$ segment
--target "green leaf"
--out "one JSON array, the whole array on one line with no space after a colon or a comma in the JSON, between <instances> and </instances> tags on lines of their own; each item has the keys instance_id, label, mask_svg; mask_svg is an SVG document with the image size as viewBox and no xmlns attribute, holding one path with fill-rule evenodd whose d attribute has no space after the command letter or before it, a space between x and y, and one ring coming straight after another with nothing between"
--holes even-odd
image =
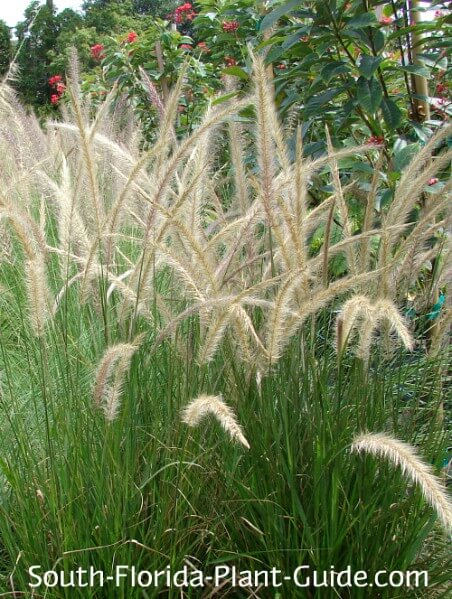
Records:
<instances>
[{"instance_id":1,"label":"green leaf","mask_svg":"<svg viewBox=\"0 0 452 599\"><path fill-rule=\"evenodd\" d=\"M390 99L384 98L381 103L381 107L385 123L392 129L396 129L400 125L402 118L402 113L395 102Z\"/></svg>"},{"instance_id":2,"label":"green leaf","mask_svg":"<svg viewBox=\"0 0 452 599\"><path fill-rule=\"evenodd\" d=\"M443 56L441 52L433 52L430 54L417 54L417 60L423 63L427 67L433 68L437 68L443 70L447 70L448 64L448 60L447 56ZM439 42L437 46L440 46Z\"/></svg>"},{"instance_id":3,"label":"green leaf","mask_svg":"<svg viewBox=\"0 0 452 599\"><path fill-rule=\"evenodd\" d=\"M260 32L264 31L269 28L277 22L281 16L283 16L288 13L300 6L300 2L297 0L291 0L290 2L282 4L272 11L267 14L262 20L260 24Z\"/></svg>"},{"instance_id":4,"label":"green leaf","mask_svg":"<svg viewBox=\"0 0 452 599\"><path fill-rule=\"evenodd\" d=\"M417 75L428 78L430 77L430 70L427 68L423 66L419 65L410 65L404 66L400 65L395 68L399 71L403 71L408 73Z\"/></svg>"},{"instance_id":5,"label":"green leaf","mask_svg":"<svg viewBox=\"0 0 452 599\"><path fill-rule=\"evenodd\" d=\"M379 107L382 100L382 89L380 83L374 78L368 80L363 77L359 77L357 84L357 95L360 105L370 114L374 114Z\"/></svg>"},{"instance_id":6,"label":"green leaf","mask_svg":"<svg viewBox=\"0 0 452 599\"><path fill-rule=\"evenodd\" d=\"M419 144L413 143L402 148L394 153L394 157L393 162L394 170L401 172L411 161L415 155L415 154L419 152L420 148Z\"/></svg>"},{"instance_id":7,"label":"green leaf","mask_svg":"<svg viewBox=\"0 0 452 599\"><path fill-rule=\"evenodd\" d=\"M234 92L231 92L216 98L212 101L212 105L216 105L224 103L237 96L237 91L232 91Z\"/></svg>"},{"instance_id":8,"label":"green leaf","mask_svg":"<svg viewBox=\"0 0 452 599\"><path fill-rule=\"evenodd\" d=\"M331 79L339 74L347 72L351 69L345 62L339 61L332 61L321 69L320 74L323 81L327 84L331 81Z\"/></svg>"},{"instance_id":9,"label":"green leaf","mask_svg":"<svg viewBox=\"0 0 452 599\"><path fill-rule=\"evenodd\" d=\"M418 138L423 144L427 143L428 139L430 138L431 133L427 126L423 126L413 121L411 124Z\"/></svg>"},{"instance_id":10,"label":"green leaf","mask_svg":"<svg viewBox=\"0 0 452 599\"><path fill-rule=\"evenodd\" d=\"M287 49L291 48L294 45L300 43L300 38L301 36L306 34L306 31L300 30L297 31L297 32L290 36L286 37L282 44L282 48Z\"/></svg>"},{"instance_id":11,"label":"green leaf","mask_svg":"<svg viewBox=\"0 0 452 599\"><path fill-rule=\"evenodd\" d=\"M383 60L383 57L374 57L367 55L363 55L358 68L361 75L367 79L371 79L377 69Z\"/></svg>"},{"instance_id":12,"label":"green leaf","mask_svg":"<svg viewBox=\"0 0 452 599\"><path fill-rule=\"evenodd\" d=\"M305 116L316 114L323 106L329 102L336 96L343 91L343 88L333 88L317 95L311 97L307 102L305 106Z\"/></svg>"},{"instance_id":13,"label":"green leaf","mask_svg":"<svg viewBox=\"0 0 452 599\"><path fill-rule=\"evenodd\" d=\"M231 66L233 67L228 67L222 70L222 73L225 74L234 76L244 80L248 80L249 76L247 72L241 68L237 66Z\"/></svg>"},{"instance_id":14,"label":"green leaf","mask_svg":"<svg viewBox=\"0 0 452 599\"><path fill-rule=\"evenodd\" d=\"M278 45L276 45L271 48L266 57L266 62L270 63L275 61L276 60L285 53L285 49Z\"/></svg>"},{"instance_id":15,"label":"green leaf","mask_svg":"<svg viewBox=\"0 0 452 599\"><path fill-rule=\"evenodd\" d=\"M376 18L374 14L369 12L367 12L350 19L347 23L345 27L347 29L357 29L367 27L372 25L376 23Z\"/></svg>"},{"instance_id":16,"label":"green leaf","mask_svg":"<svg viewBox=\"0 0 452 599\"><path fill-rule=\"evenodd\" d=\"M386 41L385 36L381 30L372 28L371 32L372 34L373 48L376 52L380 52L384 47Z\"/></svg>"},{"instance_id":17,"label":"green leaf","mask_svg":"<svg viewBox=\"0 0 452 599\"><path fill-rule=\"evenodd\" d=\"M349 37L353 39L357 39L363 42L370 50L378 52L382 50L385 44L385 36L379 29L375 28L364 28L362 29L349 30L345 29L343 30L343 34L345 37Z\"/></svg>"}]
</instances>

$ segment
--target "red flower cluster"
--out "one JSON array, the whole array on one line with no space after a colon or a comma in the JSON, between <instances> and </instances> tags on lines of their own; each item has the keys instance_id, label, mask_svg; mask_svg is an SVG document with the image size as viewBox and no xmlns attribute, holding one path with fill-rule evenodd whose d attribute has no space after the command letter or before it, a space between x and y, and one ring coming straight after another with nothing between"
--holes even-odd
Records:
<instances>
[{"instance_id":1,"label":"red flower cluster","mask_svg":"<svg viewBox=\"0 0 452 599\"><path fill-rule=\"evenodd\" d=\"M226 32L232 33L238 30L239 26L239 22L235 20L231 21L227 21L223 22L222 27L223 31Z\"/></svg>"},{"instance_id":2,"label":"red flower cluster","mask_svg":"<svg viewBox=\"0 0 452 599\"><path fill-rule=\"evenodd\" d=\"M138 37L136 32L134 31L132 31L127 34L126 41L129 43L133 43L137 38Z\"/></svg>"},{"instance_id":3,"label":"red flower cluster","mask_svg":"<svg viewBox=\"0 0 452 599\"><path fill-rule=\"evenodd\" d=\"M49 85L52 87L53 87L58 83L62 82L62 76L60 75L55 75L51 77L50 77L48 81Z\"/></svg>"},{"instance_id":4,"label":"red flower cluster","mask_svg":"<svg viewBox=\"0 0 452 599\"><path fill-rule=\"evenodd\" d=\"M51 95L50 100L51 104L56 105L59 101L61 97L66 89L66 86L62 80L63 79L61 75L54 75L47 80L49 84L56 92Z\"/></svg>"},{"instance_id":5,"label":"red flower cluster","mask_svg":"<svg viewBox=\"0 0 452 599\"><path fill-rule=\"evenodd\" d=\"M193 9L192 5L188 2L184 4L179 6L175 10L173 15L173 19L176 24L181 24L187 21L192 21L196 15L196 13Z\"/></svg>"},{"instance_id":6,"label":"red flower cluster","mask_svg":"<svg viewBox=\"0 0 452 599\"><path fill-rule=\"evenodd\" d=\"M203 52L207 52L206 53L210 52L210 50L206 43L207 42L202 41L197 44L197 48Z\"/></svg>"},{"instance_id":7,"label":"red flower cluster","mask_svg":"<svg viewBox=\"0 0 452 599\"><path fill-rule=\"evenodd\" d=\"M379 20L380 24L385 26L390 25L393 21L392 17L388 16L384 16Z\"/></svg>"},{"instance_id":8,"label":"red flower cluster","mask_svg":"<svg viewBox=\"0 0 452 599\"><path fill-rule=\"evenodd\" d=\"M441 95L447 92L447 85L441 82L436 85L436 93L439 95Z\"/></svg>"},{"instance_id":9,"label":"red flower cluster","mask_svg":"<svg viewBox=\"0 0 452 599\"><path fill-rule=\"evenodd\" d=\"M178 47L181 49L186 50L192 50L192 46L189 44L182 44Z\"/></svg>"},{"instance_id":10,"label":"red flower cluster","mask_svg":"<svg viewBox=\"0 0 452 599\"><path fill-rule=\"evenodd\" d=\"M103 54L104 46L103 44L95 44L90 48L91 52L91 56L96 60L100 60L104 58L105 55Z\"/></svg>"},{"instance_id":11,"label":"red flower cluster","mask_svg":"<svg viewBox=\"0 0 452 599\"><path fill-rule=\"evenodd\" d=\"M237 61L233 57L227 56L225 56L225 63L227 67L237 66Z\"/></svg>"},{"instance_id":12,"label":"red flower cluster","mask_svg":"<svg viewBox=\"0 0 452 599\"><path fill-rule=\"evenodd\" d=\"M432 186L438 183L438 178L434 177L433 177L429 179L428 184L430 186Z\"/></svg>"},{"instance_id":13,"label":"red flower cluster","mask_svg":"<svg viewBox=\"0 0 452 599\"><path fill-rule=\"evenodd\" d=\"M384 141L385 141L383 136L371 135L367 141L367 143L375 145L380 145L384 143Z\"/></svg>"}]
</instances>

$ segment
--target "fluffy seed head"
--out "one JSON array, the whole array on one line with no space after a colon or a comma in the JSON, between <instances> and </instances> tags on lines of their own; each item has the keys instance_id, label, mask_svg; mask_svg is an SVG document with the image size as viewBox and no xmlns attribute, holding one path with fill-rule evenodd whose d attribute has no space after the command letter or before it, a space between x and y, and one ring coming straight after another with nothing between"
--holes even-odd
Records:
<instances>
[{"instance_id":1,"label":"fluffy seed head","mask_svg":"<svg viewBox=\"0 0 452 599\"><path fill-rule=\"evenodd\" d=\"M221 396L216 396L202 395L192 401L184 409L182 413L182 421L192 427L196 427L206 415L211 414L215 417L227 433L228 433L232 440L237 441L249 450L250 446L244 435L235 415L232 409L226 404Z\"/></svg>"},{"instance_id":2,"label":"fluffy seed head","mask_svg":"<svg viewBox=\"0 0 452 599\"><path fill-rule=\"evenodd\" d=\"M120 398L123 390L124 380L129 369L132 357L139 347L141 340L140 336L131 343L120 343L110 347L106 351L98 367L93 392L93 397L95 405L102 408L104 412L106 420L110 422L116 418L119 408Z\"/></svg>"},{"instance_id":3,"label":"fluffy seed head","mask_svg":"<svg viewBox=\"0 0 452 599\"><path fill-rule=\"evenodd\" d=\"M432 472L430 466L419 458L414 447L384 433L368 433L360 435L354 439L351 450L358 453L363 452L378 457L383 457L395 466L401 468L404 475L420 488L425 499L436 512L442 524L446 531L452 532L452 504L440 481Z\"/></svg>"}]
</instances>

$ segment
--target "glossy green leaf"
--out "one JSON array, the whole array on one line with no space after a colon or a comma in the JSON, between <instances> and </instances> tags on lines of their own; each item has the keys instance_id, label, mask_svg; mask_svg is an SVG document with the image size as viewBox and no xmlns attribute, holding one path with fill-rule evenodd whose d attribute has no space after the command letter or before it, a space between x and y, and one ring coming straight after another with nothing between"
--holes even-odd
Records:
<instances>
[{"instance_id":1,"label":"glossy green leaf","mask_svg":"<svg viewBox=\"0 0 452 599\"><path fill-rule=\"evenodd\" d=\"M323 81L327 84L331 81L331 79L339 74L349 72L351 68L345 62L341 61L331 61L326 65L322 68L320 74Z\"/></svg>"},{"instance_id":2,"label":"glossy green leaf","mask_svg":"<svg viewBox=\"0 0 452 599\"><path fill-rule=\"evenodd\" d=\"M371 79L377 69L383 60L383 57L375 57L367 55L363 55L358 68L361 75L367 79Z\"/></svg>"},{"instance_id":3,"label":"glossy green leaf","mask_svg":"<svg viewBox=\"0 0 452 599\"><path fill-rule=\"evenodd\" d=\"M260 24L260 32L264 31L271 27L283 16L300 7L300 2L297 0L290 0L292 1L283 4L279 6L267 14L263 19Z\"/></svg>"},{"instance_id":4,"label":"glossy green leaf","mask_svg":"<svg viewBox=\"0 0 452 599\"><path fill-rule=\"evenodd\" d=\"M369 114L374 114L381 104L382 98L382 89L380 83L374 78L368 80L362 76L358 79L357 86L357 96L360 104Z\"/></svg>"},{"instance_id":5,"label":"glossy green leaf","mask_svg":"<svg viewBox=\"0 0 452 599\"><path fill-rule=\"evenodd\" d=\"M376 18L374 14L375 13L367 12L352 18L348 21L345 27L347 29L357 29L370 26L376 23Z\"/></svg>"},{"instance_id":6,"label":"glossy green leaf","mask_svg":"<svg viewBox=\"0 0 452 599\"><path fill-rule=\"evenodd\" d=\"M305 106L305 114L306 116L315 114L324 106L340 93L343 91L343 88L333 88L314 96L309 99Z\"/></svg>"},{"instance_id":7,"label":"glossy green leaf","mask_svg":"<svg viewBox=\"0 0 452 599\"><path fill-rule=\"evenodd\" d=\"M383 98L381 105L384 121L391 129L396 129L400 125L402 118L402 112L394 101L390 99Z\"/></svg>"},{"instance_id":8,"label":"glossy green leaf","mask_svg":"<svg viewBox=\"0 0 452 599\"><path fill-rule=\"evenodd\" d=\"M248 80L249 76L247 72L241 68L237 66L234 66L223 69L222 73L225 74L234 76L239 78L243 80Z\"/></svg>"},{"instance_id":9,"label":"glossy green leaf","mask_svg":"<svg viewBox=\"0 0 452 599\"><path fill-rule=\"evenodd\" d=\"M408 73L418 75L426 78L430 77L430 70L427 68L423 66L419 65L411 65L403 66L401 65L396 67L398 71L403 71Z\"/></svg>"}]
</instances>

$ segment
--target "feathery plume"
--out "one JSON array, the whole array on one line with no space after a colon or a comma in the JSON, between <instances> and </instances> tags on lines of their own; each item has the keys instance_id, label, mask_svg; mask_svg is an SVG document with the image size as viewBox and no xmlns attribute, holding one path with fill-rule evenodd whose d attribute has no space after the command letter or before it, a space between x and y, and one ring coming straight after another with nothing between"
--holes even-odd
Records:
<instances>
[{"instance_id":1,"label":"feathery plume","mask_svg":"<svg viewBox=\"0 0 452 599\"><path fill-rule=\"evenodd\" d=\"M45 262L42 254L36 254L34 257L26 261L25 268L27 297L28 295L29 311L30 321L34 332L38 337L42 337L45 325L50 315L50 292L47 286L47 279L45 269Z\"/></svg>"},{"instance_id":2,"label":"feathery plume","mask_svg":"<svg viewBox=\"0 0 452 599\"><path fill-rule=\"evenodd\" d=\"M401 468L403 474L407 476L410 480L420 488L425 500L436 512L438 517L446 531L452 532L452 504L440 481L432 472L431 467L419 458L414 447L384 433L368 433L357 436L352 443L351 451L358 453L364 452L377 457L383 457L396 467Z\"/></svg>"},{"instance_id":3,"label":"feathery plume","mask_svg":"<svg viewBox=\"0 0 452 599\"><path fill-rule=\"evenodd\" d=\"M373 303L367 296L361 295L355 295L344 303L340 312L337 318L337 349L338 353L342 352L349 339L352 330L359 321L361 323L358 330L359 336L359 342L357 350L357 355L365 360L368 358L373 334L376 328L384 321L388 323L392 330L394 330L406 348L411 352L413 348L414 342L403 318L394 303L389 299L380 299Z\"/></svg>"},{"instance_id":4,"label":"feathery plume","mask_svg":"<svg viewBox=\"0 0 452 599\"><path fill-rule=\"evenodd\" d=\"M142 341L142 336L138 336L132 343L120 343L110 347L106 351L97 369L93 392L93 398L95 406L102 407L106 420L110 422L116 418L118 412L120 399L123 389L125 377L129 369L132 357L139 347Z\"/></svg>"},{"instance_id":5,"label":"feathery plume","mask_svg":"<svg viewBox=\"0 0 452 599\"><path fill-rule=\"evenodd\" d=\"M245 448L249 449L250 445L246 439L233 411L224 401L222 396L216 396L202 395L191 401L184 409L182 413L182 421L191 427L196 427L206 415L210 414L214 416L229 435L233 441L237 441L242 444Z\"/></svg>"}]
</instances>

